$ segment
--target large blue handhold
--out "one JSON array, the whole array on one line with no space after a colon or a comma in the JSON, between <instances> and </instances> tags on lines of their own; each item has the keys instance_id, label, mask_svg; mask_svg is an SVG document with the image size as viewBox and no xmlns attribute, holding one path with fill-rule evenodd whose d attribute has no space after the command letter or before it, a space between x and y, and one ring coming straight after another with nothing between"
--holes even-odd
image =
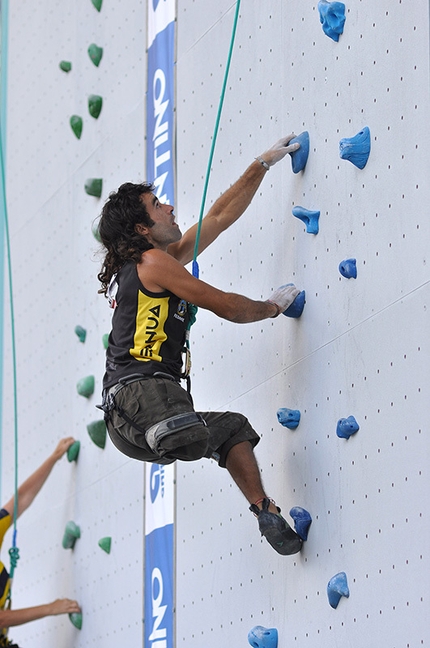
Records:
<instances>
[{"instance_id":1,"label":"large blue handhold","mask_svg":"<svg viewBox=\"0 0 430 648\"><path fill-rule=\"evenodd\" d=\"M337 426L336 433L339 438L343 438L347 439L354 434L359 430L359 426L354 416L350 416L346 418L342 418L338 421Z\"/></svg>"},{"instance_id":2,"label":"large blue handhold","mask_svg":"<svg viewBox=\"0 0 430 648\"><path fill-rule=\"evenodd\" d=\"M347 577L345 572L340 572L332 577L329 582L327 586L327 591L329 603L332 608L336 609L342 596L348 598L350 594L347 581Z\"/></svg>"},{"instance_id":3,"label":"large blue handhold","mask_svg":"<svg viewBox=\"0 0 430 648\"><path fill-rule=\"evenodd\" d=\"M299 318L302 314L306 300L305 297L305 292L303 289L297 296L293 302L283 313L285 316L293 318Z\"/></svg>"},{"instance_id":4,"label":"large blue handhold","mask_svg":"<svg viewBox=\"0 0 430 648\"><path fill-rule=\"evenodd\" d=\"M312 522L312 518L309 512L301 507L296 506L290 510L289 514L294 521L294 525L296 533L305 541L307 540L309 528Z\"/></svg>"},{"instance_id":5,"label":"large blue handhold","mask_svg":"<svg viewBox=\"0 0 430 648\"><path fill-rule=\"evenodd\" d=\"M318 8L320 16L320 21L322 24L322 28L325 34L332 39L337 42L339 41L339 37L343 32L346 17L345 16L345 5L341 2L330 2L326 0L321 0L318 4Z\"/></svg>"},{"instance_id":6,"label":"large blue handhold","mask_svg":"<svg viewBox=\"0 0 430 648\"><path fill-rule=\"evenodd\" d=\"M352 138L344 138L340 140L339 145L341 159L345 159L348 160L358 168L362 169L365 167L369 157L371 146L370 133L370 129L366 126Z\"/></svg>"},{"instance_id":7,"label":"large blue handhold","mask_svg":"<svg viewBox=\"0 0 430 648\"><path fill-rule=\"evenodd\" d=\"M342 261L339 265L339 271L341 275L348 279L353 278L357 278L357 274L356 259L354 258L350 258Z\"/></svg>"},{"instance_id":8,"label":"large blue handhold","mask_svg":"<svg viewBox=\"0 0 430 648\"><path fill-rule=\"evenodd\" d=\"M291 140L290 139L289 145L299 142L300 148L294 152L290 153L292 164L292 169L295 174L299 173L300 171L304 170L308 159L310 142L309 135L308 131L305 131L300 134Z\"/></svg>"},{"instance_id":9,"label":"large blue handhold","mask_svg":"<svg viewBox=\"0 0 430 648\"><path fill-rule=\"evenodd\" d=\"M292 214L297 218L301 220L305 224L307 233L318 234L319 230L319 221L320 211L314 211L306 209L300 206L297 206L292 209Z\"/></svg>"},{"instance_id":10,"label":"large blue handhold","mask_svg":"<svg viewBox=\"0 0 430 648\"><path fill-rule=\"evenodd\" d=\"M277 417L279 422L285 427L291 429L295 429L299 426L300 418L301 414L299 410L295 410L286 408L280 408L277 412Z\"/></svg>"},{"instance_id":11,"label":"large blue handhold","mask_svg":"<svg viewBox=\"0 0 430 648\"><path fill-rule=\"evenodd\" d=\"M276 628L266 628L262 626L256 626L250 630L248 634L248 641L250 645L254 648L278 648L278 632Z\"/></svg>"}]
</instances>

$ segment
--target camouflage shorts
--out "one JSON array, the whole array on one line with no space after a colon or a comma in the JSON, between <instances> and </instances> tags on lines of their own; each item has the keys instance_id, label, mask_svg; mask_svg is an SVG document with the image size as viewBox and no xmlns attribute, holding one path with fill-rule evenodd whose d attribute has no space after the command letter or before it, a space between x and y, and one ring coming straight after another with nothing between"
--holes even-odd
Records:
<instances>
[{"instance_id":1,"label":"camouflage shorts","mask_svg":"<svg viewBox=\"0 0 430 648\"><path fill-rule=\"evenodd\" d=\"M123 453L138 460L163 464L170 464L176 460L193 461L203 457L216 459L221 467L225 467L227 455L233 446L244 441L249 441L253 448L259 441L259 435L253 430L246 417L239 413L229 412L198 412L206 423L207 439L204 443L191 443L177 448L161 458L152 451L145 440L145 431L154 425L173 416L194 411L192 401L188 393L175 381L160 377L151 377L129 383L120 389L115 395L115 408L110 411L107 417L107 426L109 435L114 445ZM121 412L133 422L133 426L121 416Z\"/></svg>"}]
</instances>

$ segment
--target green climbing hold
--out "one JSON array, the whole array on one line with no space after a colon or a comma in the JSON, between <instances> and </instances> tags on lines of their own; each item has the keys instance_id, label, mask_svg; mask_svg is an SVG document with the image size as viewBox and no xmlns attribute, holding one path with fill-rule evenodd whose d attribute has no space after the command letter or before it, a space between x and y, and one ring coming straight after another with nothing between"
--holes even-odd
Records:
<instances>
[{"instance_id":1,"label":"green climbing hold","mask_svg":"<svg viewBox=\"0 0 430 648\"><path fill-rule=\"evenodd\" d=\"M88 51L88 53L94 65L98 67L103 55L103 48L100 47L93 43L89 46Z\"/></svg>"},{"instance_id":2,"label":"green climbing hold","mask_svg":"<svg viewBox=\"0 0 430 648\"><path fill-rule=\"evenodd\" d=\"M77 539L80 538L80 530L79 526L74 523L73 521L69 521L66 526L62 542L63 549L68 549L73 548Z\"/></svg>"},{"instance_id":3,"label":"green climbing hold","mask_svg":"<svg viewBox=\"0 0 430 648\"><path fill-rule=\"evenodd\" d=\"M103 101L102 97L98 95L90 95L88 99L88 106L89 112L92 117L96 119L98 118L100 114L102 109Z\"/></svg>"},{"instance_id":4,"label":"green climbing hold","mask_svg":"<svg viewBox=\"0 0 430 648\"><path fill-rule=\"evenodd\" d=\"M103 449L105 448L107 431L106 430L106 426L104 420L98 420L100 421L95 421L87 425L87 430L90 437L94 444Z\"/></svg>"},{"instance_id":5,"label":"green climbing hold","mask_svg":"<svg viewBox=\"0 0 430 648\"><path fill-rule=\"evenodd\" d=\"M100 539L98 543L99 547L103 550L108 554L110 554L111 548L111 537L105 537Z\"/></svg>"},{"instance_id":6,"label":"green climbing hold","mask_svg":"<svg viewBox=\"0 0 430 648\"><path fill-rule=\"evenodd\" d=\"M98 226L98 222L94 221L92 225L92 233L95 239L100 243L101 243L101 239Z\"/></svg>"},{"instance_id":7,"label":"green climbing hold","mask_svg":"<svg viewBox=\"0 0 430 648\"><path fill-rule=\"evenodd\" d=\"M95 381L94 376L87 376L78 381L77 386L77 390L78 394L88 399L94 392L95 385Z\"/></svg>"},{"instance_id":8,"label":"green climbing hold","mask_svg":"<svg viewBox=\"0 0 430 648\"><path fill-rule=\"evenodd\" d=\"M81 137L83 126L83 121L81 117L77 115L73 115L70 119L70 124L73 131L75 135L79 140Z\"/></svg>"},{"instance_id":9,"label":"green climbing hold","mask_svg":"<svg viewBox=\"0 0 430 648\"><path fill-rule=\"evenodd\" d=\"M60 69L63 71L67 73L71 71L72 67L72 66L71 62L67 61L61 61L59 65Z\"/></svg>"},{"instance_id":10,"label":"green climbing hold","mask_svg":"<svg viewBox=\"0 0 430 648\"><path fill-rule=\"evenodd\" d=\"M74 330L75 333L79 339L80 343L84 343L86 339L86 329L79 325L77 325Z\"/></svg>"},{"instance_id":11,"label":"green climbing hold","mask_svg":"<svg viewBox=\"0 0 430 648\"><path fill-rule=\"evenodd\" d=\"M89 178L85 183L85 190L87 194L91 196L100 197L102 193L103 180L100 178Z\"/></svg>"},{"instance_id":12,"label":"green climbing hold","mask_svg":"<svg viewBox=\"0 0 430 648\"><path fill-rule=\"evenodd\" d=\"M109 342L109 334L104 334L102 338L103 345L105 350L107 350Z\"/></svg>"},{"instance_id":13,"label":"green climbing hold","mask_svg":"<svg viewBox=\"0 0 430 648\"><path fill-rule=\"evenodd\" d=\"M96 9L100 12L101 10L102 4L102 0L92 0L92 3Z\"/></svg>"},{"instance_id":14,"label":"green climbing hold","mask_svg":"<svg viewBox=\"0 0 430 648\"><path fill-rule=\"evenodd\" d=\"M67 453L67 457L69 462L76 461L78 457L80 449L80 441L76 441L68 448Z\"/></svg>"},{"instance_id":15,"label":"green climbing hold","mask_svg":"<svg viewBox=\"0 0 430 648\"><path fill-rule=\"evenodd\" d=\"M69 618L72 623L77 629L81 630L82 626L82 613L69 613Z\"/></svg>"}]
</instances>

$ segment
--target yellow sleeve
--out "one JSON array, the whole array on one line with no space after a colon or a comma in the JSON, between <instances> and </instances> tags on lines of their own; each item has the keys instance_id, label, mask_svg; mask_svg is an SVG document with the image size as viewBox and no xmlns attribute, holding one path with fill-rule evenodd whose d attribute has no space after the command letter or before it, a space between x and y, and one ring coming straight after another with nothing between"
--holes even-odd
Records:
<instances>
[{"instance_id":1,"label":"yellow sleeve","mask_svg":"<svg viewBox=\"0 0 430 648\"><path fill-rule=\"evenodd\" d=\"M12 523L12 518L8 511L4 509L0 509L0 548L2 545L5 534L10 527Z\"/></svg>"},{"instance_id":2,"label":"yellow sleeve","mask_svg":"<svg viewBox=\"0 0 430 648\"><path fill-rule=\"evenodd\" d=\"M5 605L10 586L9 575L3 563L0 561L0 609L3 609ZM12 523L12 518L10 514L4 509L0 509L0 548L1 546L5 535Z\"/></svg>"}]
</instances>

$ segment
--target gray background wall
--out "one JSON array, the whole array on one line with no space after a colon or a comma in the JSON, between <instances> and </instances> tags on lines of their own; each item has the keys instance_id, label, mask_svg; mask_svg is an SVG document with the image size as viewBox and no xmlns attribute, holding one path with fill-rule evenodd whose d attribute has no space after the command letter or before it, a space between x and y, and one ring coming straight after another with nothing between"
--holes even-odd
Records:
<instances>
[{"instance_id":1,"label":"gray background wall","mask_svg":"<svg viewBox=\"0 0 430 648\"><path fill-rule=\"evenodd\" d=\"M226 473L211 462L177 465L177 569L176 611L177 647L247 646L247 632L255 625L279 628L280 646L371 645L414 648L429 643L426 615L429 593L428 445L429 347L428 203L429 13L427 2L353 0L347 3L345 31L336 44L322 33L316 3L247 1L242 6L227 93L208 194L208 206L260 154L284 133L310 131L311 151L305 173L293 176L289 158L269 171L247 215L200 258L201 277L223 289L265 299L279 284L292 281L306 290L307 303L301 320L278 319L250 325L233 325L200 310L192 331L194 400L199 409L242 410L263 437L256 451L267 489L286 513L295 504L308 508L314 519L308 542L299 557L281 558L259 536L256 522ZM77 597L84 609L84 627L79 634L64 616L48 619L15 629L11 635L22 645L89 646L142 645L143 467L120 455L108 443L104 452L91 443L85 428L97 415L104 356L101 338L109 329L109 310L96 290L100 257L90 227L108 193L124 181L144 179L145 5L134 1L104 4L100 14L88 0L69 5L21 3L10 7L7 187L12 242L18 354L21 480L40 463L62 435L74 434L82 443L78 465L61 462L36 504L19 523L21 558L14 585L15 608L64 596ZM179 1L177 30L177 215L183 229L197 219L233 19L234 3ZM7 494L13 488L9 336L6 330L2 491ZM354 135L364 126L370 127L372 148L368 164L362 172L338 156L339 139ZM326 583L339 570L347 573L351 596L334 611L327 602ZM290 212L294 204L321 211L319 235L310 235ZM79 522L83 534L73 553L60 548L66 520ZM275 415L279 406L301 410L302 418L295 432L281 427ZM337 419L351 415L361 424L358 434L346 441L335 436ZM96 376L96 394L88 401L76 394L76 382L88 373ZM87 114L87 96L94 93L104 96L103 112L97 122ZM349 256L357 259L358 279L347 280L338 273L338 263ZM88 197L82 188L88 177L104 178L102 199ZM67 123L73 113L84 115L84 133L78 142ZM87 48L92 41L105 48L99 69L88 59ZM109 557L96 546L99 537L113 535L113 550ZM87 341L82 346L73 332L76 323L88 328ZM72 60L74 70L68 76L57 68L60 59Z\"/></svg>"}]
</instances>

